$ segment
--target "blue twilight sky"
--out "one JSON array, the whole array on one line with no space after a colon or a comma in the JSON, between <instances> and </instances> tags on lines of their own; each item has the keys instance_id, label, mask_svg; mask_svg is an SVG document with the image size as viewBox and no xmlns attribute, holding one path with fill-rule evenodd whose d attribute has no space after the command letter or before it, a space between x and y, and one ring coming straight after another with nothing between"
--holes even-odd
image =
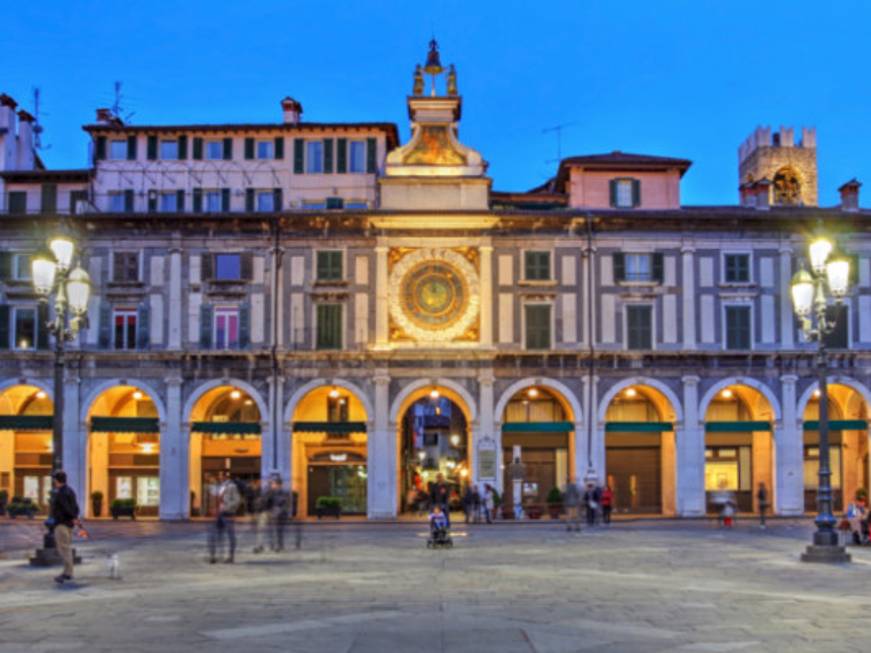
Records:
<instances>
[{"instance_id":1,"label":"blue twilight sky","mask_svg":"<svg viewBox=\"0 0 871 653\"><path fill-rule=\"evenodd\" d=\"M95 107L111 105L113 81L122 80L126 107L136 124L280 121L279 99L288 94L301 101L308 121L396 121L403 141L409 137L405 98L410 91L414 64L423 61L433 31L440 42L443 63L456 63L464 108L460 137L488 159L496 190L527 190L554 173L557 136L541 130L563 123L562 155L622 151L686 157L695 162L683 181L684 204L736 203L738 145L758 124L817 126L821 205L837 204L837 186L853 176L871 182L871 130L867 126L871 97L867 49L871 19L871 2L731 2L698 0L534 2L498 1L362 2L251 0L245 2L185 0L6 2L0 60L4 62L0 88L31 110L33 86L41 87L46 164L51 167L83 167L88 146L80 125L93 120Z\"/></svg>"}]
</instances>

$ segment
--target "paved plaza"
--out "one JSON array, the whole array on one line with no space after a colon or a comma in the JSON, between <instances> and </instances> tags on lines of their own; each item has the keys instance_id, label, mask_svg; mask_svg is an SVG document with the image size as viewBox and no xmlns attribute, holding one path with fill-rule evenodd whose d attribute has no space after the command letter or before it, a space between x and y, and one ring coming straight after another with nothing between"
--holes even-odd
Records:
<instances>
[{"instance_id":1,"label":"paved plaza","mask_svg":"<svg viewBox=\"0 0 871 653\"><path fill-rule=\"evenodd\" d=\"M321 653L468 651L478 653L604 651L864 651L868 649L871 564L871 550L853 548L854 563L849 566L815 566L797 560L811 531L808 521L775 521L763 532L747 521L726 532L710 522L636 521L568 534L557 523L456 527L454 550L426 550L424 524L306 523L301 551L252 555L250 533L243 529L237 564L206 564L204 524L92 524L92 540L77 545L84 558L75 583L58 588L50 579L57 571L27 567L23 546L39 537L37 525L0 522L0 653L65 650L94 651L282 651ZM120 555L122 580L109 579L105 557L113 552Z\"/></svg>"}]
</instances>

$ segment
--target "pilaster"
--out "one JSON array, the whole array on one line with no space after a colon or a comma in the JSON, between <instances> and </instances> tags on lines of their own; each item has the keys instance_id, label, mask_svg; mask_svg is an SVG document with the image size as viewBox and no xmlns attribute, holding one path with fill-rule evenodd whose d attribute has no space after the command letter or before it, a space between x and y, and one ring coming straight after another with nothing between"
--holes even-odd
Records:
<instances>
[{"instance_id":1,"label":"pilaster","mask_svg":"<svg viewBox=\"0 0 871 653\"><path fill-rule=\"evenodd\" d=\"M169 309L168 313L169 325L168 350L180 350L182 343L182 330L181 323L182 315L186 310L182 304L182 254L180 248L174 247L170 253Z\"/></svg>"},{"instance_id":2,"label":"pilaster","mask_svg":"<svg viewBox=\"0 0 871 653\"><path fill-rule=\"evenodd\" d=\"M775 445L775 464L776 474L773 500L776 513L782 515L800 515L804 514L803 436L801 420L797 413L796 392L796 384L798 379L797 375L785 375L781 377L782 397L781 404L783 413L782 420L776 423L774 431Z\"/></svg>"},{"instance_id":3,"label":"pilaster","mask_svg":"<svg viewBox=\"0 0 871 653\"><path fill-rule=\"evenodd\" d=\"M388 349L389 345L388 280L388 247L382 243L375 247L376 255L376 279L375 336L375 348L381 350Z\"/></svg>"},{"instance_id":4,"label":"pilaster","mask_svg":"<svg viewBox=\"0 0 871 653\"><path fill-rule=\"evenodd\" d=\"M793 249L789 246L780 247L779 296L780 345L782 349L794 349L794 338L795 324L791 299L792 261Z\"/></svg>"},{"instance_id":5,"label":"pilaster","mask_svg":"<svg viewBox=\"0 0 871 653\"><path fill-rule=\"evenodd\" d=\"M367 441L368 471L367 489L368 493L368 518L373 519L391 519L397 516L397 459L396 424L389 421L389 388L390 378L386 370L376 370L374 381L375 386L374 401L374 418L371 422L372 428Z\"/></svg>"},{"instance_id":6,"label":"pilaster","mask_svg":"<svg viewBox=\"0 0 871 653\"><path fill-rule=\"evenodd\" d=\"M704 478L705 462L705 431L698 412L699 405L698 392L699 377L694 375L682 376L683 388L683 407L684 421L675 425L676 453L676 510L679 517L704 516L706 510Z\"/></svg>"},{"instance_id":7,"label":"pilaster","mask_svg":"<svg viewBox=\"0 0 871 653\"><path fill-rule=\"evenodd\" d=\"M492 285L492 258L493 246L483 244L480 248L480 286L481 290L480 313L480 345L487 348L493 346L493 334L492 313L494 297Z\"/></svg>"},{"instance_id":8,"label":"pilaster","mask_svg":"<svg viewBox=\"0 0 871 653\"><path fill-rule=\"evenodd\" d=\"M695 289L694 260L695 248L685 246L681 249L682 257L682 287L681 292L682 306L683 349L688 350L696 349L696 322Z\"/></svg>"},{"instance_id":9,"label":"pilaster","mask_svg":"<svg viewBox=\"0 0 871 653\"><path fill-rule=\"evenodd\" d=\"M182 422L182 406L181 391L182 381L179 376L172 376L166 380L166 420L161 425L159 454L160 466L160 501L159 512L161 519L182 519L188 516L190 507L187 479L187 458L183 455L187 450L183 443Z\"/></svg>"}]
</instances>

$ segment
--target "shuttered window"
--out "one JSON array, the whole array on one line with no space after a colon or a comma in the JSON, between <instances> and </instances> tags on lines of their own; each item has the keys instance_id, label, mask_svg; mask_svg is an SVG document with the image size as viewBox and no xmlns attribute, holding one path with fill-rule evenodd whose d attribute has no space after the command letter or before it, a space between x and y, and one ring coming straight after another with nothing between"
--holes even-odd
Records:
<instances>
[{"instance_id":1,"label":"shuttered window","mask_svg":"<svg viewBox=\"0 0 871 653\"><path fill-rule=\"evenodd\" d=\"M747 350L751 348L751 310L749 306L726 306L725 312L726 348L730 350Z\"/></svg>"},{"instance_id":2,"label":"shuttered window","mask_svg":"<svg viewBox=\"0 0 871 653\"><path fill-rule=\"evenodd\" d=\"M57 184L49 183L41 185L41 213L54 213L57 209Z\"/></svg>"},{"instance_id":3,"label":"shuttered window","mask_svg":"<svg viewBox=\"0 0 871 653\"><path fill-rule=\"evenodd\" d=\"M551 345L551 306L542 304L529 304L524 306L525 314L525 324L526 332L525 343L527 349L550 349Z\"/></svg>"},{"instance_id":4,"label":"shuttered window","mask_svg":"<svg viewBox=\"0 0 871 653\"><path fill-rule=\"evenodd\" d=\"M13 313L13 324L14 328L13 339L13 347L18 350L32 350L36 348L37 331L38 327L37 322L37 312L35 308L27 308L15 307Z\"/></svg>"},{"instance_id":5,"label":"shuttered window","mask_svg":"<svg viewBox=\"0 0 871 653\"><path fill-rule=\"evenodd\" d=\"M627 348L633 350L648 350L652 348L652 307L644 305L626 306L626 320Z\"/></svg>"},{"instance_id":6,"label":"shuttered window","mask_svg":"<svg viewBox=\"0 0 871 653\"><path fill-rule=\"evenodd\" d=\"M139 255L135 252L113 252L113 273L112 280L115 282L135 282L139 281Z\"/></svg>"},{"instance_id":7,"label":"shuttered window","mask_svg":"<svg viewBox=\"0 0 871 653\"><path fill-rule=\"evenodd\" d=\"M749 254L726 254L724 257L724 279L726 283L748 283L750 280L750 258Z\"/></svg>"},{"instance_id":8,"label":"shuttered window","mask_svg":"<svg viewBox=\"0 0 871 653\"><path fill-rule=\"evenodd\" d=\"M641 205L641 185L640 180L629 178L616 178L609 181L610 206L617 208L633 208Z\"/></svg>"},{"instance_id":9,"label":"shuttered window","mask_svg":"<svg viewBox=\"0 0 871 653\"><path fill-rule=\"evenodd\" d=\"M135 349L137 341L137 310L134 308L114 308L112 319L113 323L113 348L122 350Z\"/></svg>"},{"instance_id":10,"label":"shuttered window","mask_svg":"<svg viewBox=\"0 0 871 653\"><path fill-rule=\"evenodd\" d=\"M525 273L524 278L528 280L542 281L551 279L550 252L546 251L526 251L524 258L524 269Z\"/></svg>"},{"instance_id":11,"label":"shuttered window","mask_svg":"<svg viewBox=\"0 0 871 653\"><path fill-rule=\"evenodd\" d=\"M319 251L316 253L317 259L316 272L318 281L339 281L343 279L343 260L342 251Z\"/></svg>"},{"instance_id":12,"label":"shuttered window","mask_svg":"<svg viewBox=\"0 0 871 653\"><path fill-rule=\"evenodd\" d=\"M25 214L27 211L27 193L24 191L10 191L8 194L8 212L11 214Z\"/></svg>"},{"instance_id":13,"label":"shuttered window","mask_svg":"<svg viewBox=\"0 0 871 653\"><path fill-rule=\"evenodd\" d=\"M306 144L306 166L305 171L308 173L320 173L324 172L324 145L323 141L308 141Z\"/></svg>"},{"instance_id":14,"label":"shuttered window","mask_svg":"<svg viewBox=\"0 0 871 653\"><path fill-rule=\"evenodd\" d=\"M318 304L316 318L317 322L316 349L341 349L342 345L342 304Z\"/></svg>"}]
</instances>

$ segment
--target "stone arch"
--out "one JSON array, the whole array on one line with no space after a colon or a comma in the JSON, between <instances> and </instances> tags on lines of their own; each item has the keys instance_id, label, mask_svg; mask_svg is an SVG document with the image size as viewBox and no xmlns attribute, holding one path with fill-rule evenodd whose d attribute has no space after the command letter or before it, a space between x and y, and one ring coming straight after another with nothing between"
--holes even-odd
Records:
<instances>
[{"instance_id":1,"label":"stone arch","mask_svg":"<svg viewBox=\"0 0 871 653\"><path fill-rule=\"evenodd\" d=\"M861 382L848 376L840 375L832 375L827 377L827 381L829 385L842 385L850 388L859 394L865 402L867 410L871 410L871 390ZM808 404L818 386L818 382L815 380L807 387L800 397L797 404L797 418L800 424L802 423L804 414Z\"/></svg>"},{"instance_id":2,"label":"stone arch","mask_svg":"<svg viewBox=\"0 0 871 653\"><path fill-rule=\"evenodd\" d=\"M16 386L33 386L46 393L47 397L54 405L54 399L53 390L49 383L43 381L25 377L14 379L8 379L0 382L0 396L7 390Z\"/></svg>"},{"instance_id":3,"label":"stone arch","mask_svg":"<svg viewBox=\"0 0 871 653\"><path fill-rule=\"evenodd\" d=\"M455 381L443 378L433 380L425 379L414 381L403 387L393 401L389 413L390 423L397 423L405 409L413 402L415 393L423 389L431 387L439 387L449 390L461 399L459 406L465 413L469 426L477 422L478 417L477 406L472 396L465 387Z\"/></svg>"},{"instance_id":4,"label":"stone arch","mask_svg":"<svg viewBox=\"0 0 871 653\"><path fill-rule=\"evenodd\" d=\"M730 377L721 380L716 383L707 390L700 401L698 414L701 422L705 422L705 417L710 404L721 391L731 386L746 386L757 390L768 402L770 407L773 412L771 419L776 422L782 420L782 412L780 403L777 398L772 389L766 384L750 377Z\"/></svg>"},{"instance_id":5,"label":"stone arch","mask_svg":"<svg viewBox=\"0 0 871 653\"><path fill-rule=\"evenodd\" d=\"M117 378L101 382L90 391L82 404L84 410L81 415L83 420L86 420L95 403L104 392L118 386L132 386L146 393L154 404L158 412L159 421L162 427L166 422L168 416L161 396L154 387L148 383L135 379L125 379ZM89 429L85 429L86 436Z\"/></svg>"},{"instance_id":6,"label":"stone arch","mask_svg":"<svg viewBox=\"0 0 871 653\"><path fill-rule=\"evenodd\" d=\"M674 391L661 381L648 377L640 377L640 376L622 380L614 384L603 396L599 404L597 415L598 423L604 425L608 409L612 401L619 393L628 388L634 386L646 386L656 390L664 396L669 404L674 414L674 421L683 423L683 409L680 401Z\"/></svg>"},{"instance_id":7,"label":"stone arch","mask_svg":"<svg viewBox=\"0 0 871 653\"><path fill-rule=\"evenodd\" d=\"M295 411L300 401L308 395L311 391L324 386L334 386L342 388L354 395L364 407L368 422L374 421L374 410L368 395L358 386L350 381L339 378L318 378L303 385L294 392L286 405L283 416L283 423L287 424L291 422Z\"/></svg>"},{"instance_id":8,"label":"stone arch","mask_svg":"<svg viewBox=\"0 0 871 653\"><path fill-rule=\"evenodd\" d=\"M269 424L269 412L266 403L257 389L249 383L236 378L228 378L226 379L216 379L203 383L194 390L186 400L182 414L182 421L191 421L190 416L194 408L200 399L209 391L218 387L225 386L234 386L246 392L256 402L261 418L261 424Z\"/></svg>"},{"instance_id":9,"label":"stone arch","mask_svg":"<svg viewBox=\"0 0 871 653\"><path fill-rule=\"evenodd\" d=\"M540 386L551 390L567 403L571 413L573 422L577 423L582 421L583 411L575 393L567 386L558 380L542 377L527 377L511 384L501 395L494 409L494 423L498 424L502 422L502 417L509 402L514 395L529 386Z\"/></svg>"}]
</instances>

